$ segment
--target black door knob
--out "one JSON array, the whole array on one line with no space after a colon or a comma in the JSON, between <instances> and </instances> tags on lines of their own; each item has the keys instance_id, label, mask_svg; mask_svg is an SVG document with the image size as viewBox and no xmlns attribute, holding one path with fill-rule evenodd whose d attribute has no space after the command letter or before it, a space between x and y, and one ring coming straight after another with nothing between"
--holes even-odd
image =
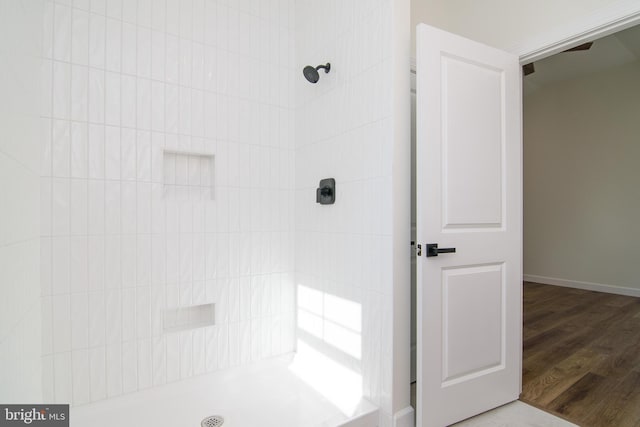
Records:
<instances>
[{"instance_id":1,"label":"black door knob","mask_svg":"<svg viewBox=\"0 0 640 427\"><path fill-rule=\"evenodd\" d=\"M438 243L433 243L435 244L427 244L426 247L427 250L426 257L435 257L439 255L437 254L444 253L454 253L456 252L456 248L438 248Z\"/></svg>"}]
</instances>

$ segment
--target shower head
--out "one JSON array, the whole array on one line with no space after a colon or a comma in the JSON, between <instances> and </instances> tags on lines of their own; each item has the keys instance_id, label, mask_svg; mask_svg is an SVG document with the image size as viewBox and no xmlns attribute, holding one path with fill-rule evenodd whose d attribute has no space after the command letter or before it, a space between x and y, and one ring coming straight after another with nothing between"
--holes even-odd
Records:
<instances>
[{"instance_id":1,"label":"shower head","mask_svg":"<svg viewBox=\"0 0 640 427\"><path fill-rule=\"evenodd\" d=\"M319 74L317 70L312 66L307 66L303 69L303 73L306 79L311 83L317 83L319 80Z\"/></svg>"},{"instance_id":2,"label":"shower head","mask_svg":"<svg viewBox=\"0 0 640 427\"><path fill-rule=\"evenodd\" d=\"M323 69L325 70L325 73L329 73L331 66L329 62L325 65L320 65L316 67L308 66L304 67L303 72L304 76L309 82L314 84L319 81L319 75L318 70Z\"/></svg>"}]
</instances>

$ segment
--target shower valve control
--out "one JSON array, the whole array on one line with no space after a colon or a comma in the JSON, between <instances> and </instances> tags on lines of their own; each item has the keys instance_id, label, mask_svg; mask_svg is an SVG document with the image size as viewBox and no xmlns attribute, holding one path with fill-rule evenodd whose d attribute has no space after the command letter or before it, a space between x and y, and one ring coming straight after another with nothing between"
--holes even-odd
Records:
<instances>
[{"instance_id":1,"label":"shower valve control","mask_svg":"<svg viewBox=\"0 0 640 427\"><path fill-rule=\"evenodd\" d=\"M335 203L335 179L330 178L320 180L319 186L316 191L316 202L323 205Z\"/></svg>"}]
</instances>

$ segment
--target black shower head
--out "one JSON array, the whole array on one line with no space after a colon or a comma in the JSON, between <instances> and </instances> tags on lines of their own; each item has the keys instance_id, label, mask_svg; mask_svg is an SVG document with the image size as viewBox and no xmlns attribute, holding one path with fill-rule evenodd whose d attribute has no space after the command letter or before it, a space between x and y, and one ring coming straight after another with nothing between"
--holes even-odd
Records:
<instances>
[{"instance_id":1,"label":"black shower head","mask_svg":"<svg viewBox=\"0 0 640 427\"><path fill-rule=\"evenodd\" d=\"M311 66L307 66L303 68L303 73L305 77L309 82L314 84L319 81L319 75L318 70L323 69L325 70L325 73L329 73L331 66L329 62L325 65L320 65L316 67Z\"/></svg>"},{"instance_id":2,"label":"black shower head","mask_svg":"<svg viewBox=\"0 0 640 427\"><path fill-rule=\"evenodd\" d=\"M317 70L312 66L307 66L303 69L303 73L306 79L311 83L317 83L319 80L319 74Z\"/></svg>"}]
</instances>

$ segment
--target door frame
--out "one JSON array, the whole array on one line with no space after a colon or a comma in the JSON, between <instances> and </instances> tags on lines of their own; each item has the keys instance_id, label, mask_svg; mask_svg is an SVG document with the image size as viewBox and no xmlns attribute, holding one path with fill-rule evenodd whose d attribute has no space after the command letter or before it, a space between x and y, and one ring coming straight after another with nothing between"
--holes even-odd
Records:
<instances>
[{"instance_id":1,"label":"door frame","mask_svg":"<svg viewBox=\"0 0 640 427\"><path fill-rule=\"evenodd\" d=\"M592 40L604 37L636 25L640 24L640 5L632 1L628 1L617 5L609 6L584 17L565 26L551 30L525 41L506 50L519 55L521 64L525 64L542 59Z\"/></svg>"},{"instance_id":2,"label":"door frame","mask_svg":"<svg viewBox=\"0 0 640 427\"><path fill-rule=\"evenodd\" d=\"M519 55L521 65L540 60L576 46L583 44L588 41L604 37L636 25L640 25L640 6L630 4L614 7L609 11L601 11L573 23L560 31L556 29L535 37L505 50ZM412 56L410 66L410 70L414 75L416 71L416 57Z\"/></svg>"}]
</instances>

